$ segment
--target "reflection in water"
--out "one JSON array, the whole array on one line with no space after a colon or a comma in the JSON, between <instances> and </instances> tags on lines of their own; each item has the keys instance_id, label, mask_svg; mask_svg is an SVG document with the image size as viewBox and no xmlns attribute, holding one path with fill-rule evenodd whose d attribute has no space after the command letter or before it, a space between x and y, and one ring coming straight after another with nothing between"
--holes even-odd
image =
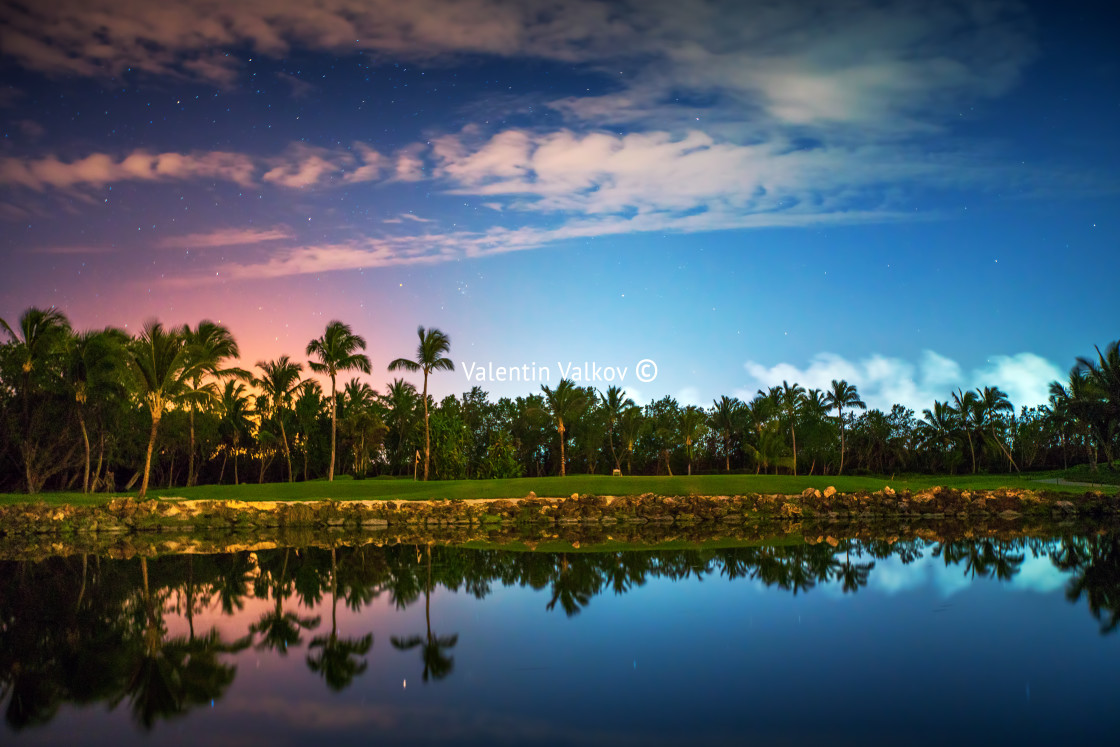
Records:
<instances>
[{"instance_id":1,"label":"reflection in water","mask_svg":"<svg viewBox=\"0 0 1120 747\"><path fill-rule=\"evenodd\" d=\"M432 593L439 587L484 599L498 587L525 587L540 592L543 608L573 617L589 607L601 593L624 595L654 579L701 580L715 575L800 596L826 584L847 594L867 587L883 561L906 565L934 558L967 578L1009 582L1019 574L1027 557L1046 560L1067 577L1066 596L1074 604L1083 600L1106 634L1120 629L1120 538L1115 533L1050 539L849 540L709 549L544 553L424 546L299 548L121 560L83 554L40 561L0 561L0 697L9 729L17 731L49 722L64 703L119 705L126 702L133 721L144 729L221 699L237 677L237 653L250 647L282 657L307 638L305 664L333 692L344 691L368 669L374 645L373 631L350 637L339 634L338 606L357 613L382 596L402 611L423 599L426 630L407 637L391 636L391 650L420 652L424 682L443 680L452 674L459 633L433 632ZM232 624L196 631L196 618L205 609ZM251 600L269 603L263 614L242 614ZM329 593L330 628L322 623Z\"/></svg>"}]
</instances>

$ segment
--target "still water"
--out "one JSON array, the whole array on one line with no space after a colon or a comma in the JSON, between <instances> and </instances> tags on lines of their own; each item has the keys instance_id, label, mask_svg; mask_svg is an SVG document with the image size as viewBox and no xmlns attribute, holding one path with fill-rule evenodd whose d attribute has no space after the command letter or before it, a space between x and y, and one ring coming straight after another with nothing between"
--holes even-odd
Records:
<instances>
[{"instance_id":1,"label":"still water","mask_svg":"<svg viewBox=\"0 0 1120 747\"><path fill-rule=\"evenodd\" d=\"M420 545L289 548L117 560L96 553L0 563L0 742L26 744L599 744L883 744L1113 742L1120 726L1120 536L1098 534L1049 538L861 541L840 539L700 550L517 552Z\"/></svg>"}]
</instances>

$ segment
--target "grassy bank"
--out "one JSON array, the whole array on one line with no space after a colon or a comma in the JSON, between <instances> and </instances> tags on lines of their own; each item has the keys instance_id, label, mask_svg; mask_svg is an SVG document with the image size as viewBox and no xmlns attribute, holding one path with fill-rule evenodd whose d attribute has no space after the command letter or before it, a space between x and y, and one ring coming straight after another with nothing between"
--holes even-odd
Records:
<instances>
[{"instance_id":1,"label":"grassy bank","mask_svg":"<svg viewBox=\"0 0 1120 747\"><path fill-rule=\"evenodd\" d=\"M523 497L534 491L539 497L566 497L574 493L604 495L741 495L754 493L797 495L807 488L835 487L839 492L876 491L888 486L898 490L916 491L938 486L967 490L992 490L1004 487L1043 489L1074 494L1084 493L1093 487L1039 483L1040 479L1088 480L1081 473L1051 472L1023 476L993 475L940 476L932 475L902 475L893 479L885 477L757 475L711 475L684 477L577 475L557 477L417 482L410 479L383 479L357 480L343 478L331 483L320 481L285 483L198 486L194 488L155 489L149 492L152 497L204 500L283 501L324 500L354 500L501 499ZM86 495L79 493L46 493L36 496L21 494L0 494L0 505L42 500L50 504L102 505L115 495L108 494ZM1115 492L1115 486L1101 487L1104 493Z\"/></svg>"}]
</instances>

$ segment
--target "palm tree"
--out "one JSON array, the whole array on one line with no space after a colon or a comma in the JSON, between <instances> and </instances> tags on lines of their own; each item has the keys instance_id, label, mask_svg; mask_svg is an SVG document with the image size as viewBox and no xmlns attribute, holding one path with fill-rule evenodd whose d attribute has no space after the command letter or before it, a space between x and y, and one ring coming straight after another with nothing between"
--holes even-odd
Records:
<instances>
[{"instance_id":1,"label":"palm tree","mask_svg":"<svg viewBox=\"0 0 1120 747\"><path fill-rule=\"evenodd\" d=\"M369 374L371 370L369 358L364 354L355 352L366 348L365 338L354 334L349 326L337 320L332 320L321 337L311 341L306 348L306 355L316 355L320 360L308 362L311 370L317 373L330 375L331 383L331 454L327 480L333 481L336 453L337 412L336 379L339 371L356 370Z\"/></svg>"},{"instance_id":2,"label":"palm tree","mask_svg":"<svg viewBox=\"0 0 1120 747\"><path fill-rule=\"evenodd\" d=\"M61 344L70 330L70 323L63 313L53 308L45 309L30 306L20 317L18 331L1 318L0 324L11 338L24 376L24 394L26 399L31 374L44 366L49 357L58 352Z\"/></svg>"},{"instance_id":3,"label":"palm tree","mask_svg":"<svg viewBox=\"0 0 1120 747\"><path fill-rule=\"evenodd\" d=\"M847 383L846 380L832 380L830 390L827 394L825 401L829 409L837 408L841 440L839 474L843 471L845 451L845 430L844 407L866 409L866 405L860 398L856 387Z\"/></svg>"},{"instance_id":4,"label":"palm tree","mask_svg":"<svg viewBox=\"0 0 1120 747\"><path fill-rule=\"evenodd\" d=\"M928 409L923 410L923 420L918 426L927 447L934 446L940 451L944 451L954 443L953 434L955 423L955 417L953 409L948 403L935 400L932 410ZM955 460L952 465L952 471L955 472Z\"/></svg>"},{"instance_id":5,"label":"palm tree","mask_svg":"<svg viewBox=\"0 0 1120 747\"><path fill-rule=\"evenodd\" d=\"M1086 448L1090 463L1090 471L1097 472L1097 453L1093 443L1093 428L1091 422L1092 411L1097 403L1095 390L1083 369L1075 366L1070 372L1067 385L1055 381L1050 384L1050 400L1055 419L1062 424L1074 425L1075 433Z\"/></svg>"},{"instance_id":6,"label":"palm tree","mask_svg":"<svg viewBox=\"0 0 1120 747\"><path fill-rule=\"evenodd\" d=\"M969 447L972 465L972 473L975 474L977 470L975 452L972 436L972 432L976 422L976 418L979 401L975 392L962 392L959 388L952 396L954 404L952 410L959 425L965 433Z\"/></svg>"},{"instance_id":7,"label":"palm tree","mask_svg":"<svg viewBox=\"0 0 1120 747\"><path fill-rule=\"evenodd\" d=\"M417 408L419 396L414 385L400 378L396 378L390 383L386 394L383 398L383 402L389 411L390 419L390 426L396 433L396 446L393 459L397 466L401 465L405 442L415 424L415 412Z\"/></svg>"},{"instance_id":8,"label":"palm tree","mask_svg":"<svg viewBox=\"0 0 1120 747\"><path fill-rule=\"evenodd\" d=\"M195 328L185 327L185 331L192 371L187 383L183 398L189 405L189 453L187 486L197 483L197 475L195 467L195 411L198 406L212 403L218 394L213 382L204 382L205 376L249 378L248 373L238 368L223 368L225 360L238 358L240 354L238 345L227 327L209 320L202 320Z\"/></svg>"},{"instance_id":9,"label":"palm tree","mask_svg":"<svg viewBox=\"0 0 1120 747\"><path fill-rule=\"evenodd\" d=\"M704 410L694 405L689 405L681 411L679 431L680 435L683 439L687 458L687 474L691 477L691 470L694 445L700 437L706 420Z\"/></svg>"},{"instance_id":10,"label":"palm tree","mask_svg":"<svg viewBox=\"0 0 1120 747\"><path fill-rule=\"evenodd\" d=\"M1097 422L1098 440L1104 446L1107 462L1111 469L1114 461L1113 444L1120 429L1120 341L1114 341L1107 345L1104 353L1096 346L1097 357L1096 361L1086 357L1077 357L1077 368L1083 372L1092 392L1091 405L1079 408Z\"/></svg>"},{"instance_id":11,"label":"palm tree","mask_svg":"<svg viewBox=\"0 0 1120 747\"><path fill-rule=\"evenodd\" d=\"M793 475L797 476L797 448L795 428L795 421L800 410L805 389L796 383L791 385L784 380L778 396L781 409L785 412L790 424L793 458L792 467Z\"/></svg>"},{"instance_id":12,"label":"palm tree","mask_svg":"<svg viewBox=\"0 0 1120 747\"><path fill-rule=\"evenodd\" d=\"M255 365L263 371L262 377L252 379L253 383L260 388L269 398L280 426L281 437L288 468L288 481L293 483L291 456L284 423L284 413L290 406L293 394L302 384L300 377L302 365L291 360L287 354L273 361L260 361Z\"/></svg>"},{"instance_id":13,"label":"palm tree","mask_svg":"<svg viewBox=\"0 0 1120 747\"><path fill-rule=\"evenodd\" d=\"M134 373L141 397L150 410L152 419L139 498L145 498L149 482L152 455L161 418L168 405L185 390L195 370L192 366L186 335L186 328L175 328L167 330L156 320L146 322L139 337L135 339L129 351L129 364Z\"/></svg>"},{"instance_id":14,"label":"palm tree","mask_svg":"<svg viewBox=\"0 0 1120 747\"><path fill-rule=\"evenodd\" d=\"M299 390L298 395L294 403L294 410L298 428L297 438L302 448L303 460L303 480L308 481L308 465L311 434L315 431L324 402L320 384L314 379L303 380Z\"/></svg>"},{"instance_id":15,"label":"palm tree","mask_svg":"<svg viewBox=\"0 0 1120 747\"><path fill-rule=\"evenodd\" d=\"M625 396L625 392L619 387L611 386L605 395L600 392L599 397L607 417L608 431L608 438L615 470L620 471L620 459L615 448L614 437L615 424L619 421L625 409L636 406L631 398Z\"/></svg>"},{"instance_id":16,"label":"palm tree","mask_svg":"<svg viewBox=\"0 0 1120 747\"><path fill-rule=\"evenodd\" d=\"M1000 421L999 413L1009 411L1013 413L1014 409L1005 393L997 387L985 387L977 390L978 396L978 410L979 416L978 427L982 429L986 424L989 428L991 437L1006 457L1010 465L1019 473L1018 467L1009 451L996 433L996 424Z\"/></svg>"},{"instance_id":17,"label":"palm tree","mask_svg":"<svg viewBox=\"0 0 1120 747\"><path fill-rule=\"evenodd\" d=\"M90 443L87 425L87 407L104 399L112 390L122 389L120 376L124 363L124 344L127 338L122 331L111 328L85 332L69 337L66 344L67 354L66 381L73 394L84 450L83 493L88 493L90 488Z\"/></svg>"},{"instance_id":18,"label":"palm tree","mask_svg":"<svg viewBox=\"0 0 1120 747\"><path fill-rule=\"evenodd\" d=\"M628 469L627 474L632 474L632 458L636 441L641 430L643 419L642 409L634 404L623 411L620 418L620 429L622 440L626 448Z\"/></svg>"},{"instance_id":19,"label":"palm tree","mask_svg":"<svg viewBox=\"0 0 1120 747\"><path fill-rule=\"evenodd\" d=\"M424 377L423 390L421 396L424 409L425 445L423 480L428 481L430 456L430 436L428 394L428 377L431 372L437 370L454 371L453 362L448 358L444 358L443 354L449 352L450 341L448 336L436 328L426 330L421 325L418 329L419 343L415 360L400 358L393 360L389 365L389 371L402 369L412 372L423 371Z\"/></svg>"},{"instance_id":20,"label":"palm tree","mask_svg":"<svg viewBox=\"0 0 1120 747\"><path fill-rule=\"evenodd\" d=\"M559 435L560 449L560 477L566 477L565 431L566 433L565 419L571 420L576 415L586 406L586 400L582 390L570 379L562 379L554 390L542 385L541 389L544 395L548 411L555 423Z\"/></svg>"},{"instance_id":21,"label":"palm tree","mask_svg":"<svg viewBox=\"0 0 1120 747\"><path fill-rule=\"evenodd\" d=\"M713 428L719 432L725 455L725 469L729 474L730 466L731 440L735 433L739 430L743 414L743 403L737 398L729 398L725 395L719 400L713 400L713 407L710 421Z\"/></svg>"},{"instance_id":22,"label":"palm tree","mask_svg":"<svg viewBox=\"0 0 1120 747\"><path fill-rule=\"evenodd\" d=\"M220 414L220 428L230 440L234 457L234 484L239 484L238 469L238 458L242 436L248 434L253 426L249 418L253 414L247 389L244 384L228 379L218 399L218 406ZM219 480L219 484L224 476L225 463L224 457Z\"/></svg>"}]
</instances>

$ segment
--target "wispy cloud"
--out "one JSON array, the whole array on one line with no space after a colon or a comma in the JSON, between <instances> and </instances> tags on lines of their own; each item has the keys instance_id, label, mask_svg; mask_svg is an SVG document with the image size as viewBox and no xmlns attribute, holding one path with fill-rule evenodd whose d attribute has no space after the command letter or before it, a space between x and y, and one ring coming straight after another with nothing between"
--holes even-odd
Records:
<instances>
[{"instance_id":1,"label":"wispy cloud","mask_svg":"<svg viewBox=\"0 0 1120 747\"><path fill-rule=\"evenodd\" d=\"M288 227L276 227L268 229L240 229L232 228L165 238L158 243L159 248L178 248L197 249L257 244L292 239L294 235Z\"/></svg>"},{"instance_id":2,"label":"wispy cloud","mask_svg":"<svg viewBox=\"0 0 1120 747\"><path fill-rule=\"evenodd\" d=\"M996 385L1006 393L1015 408L1047 403L1049 382L1064 378L1061 370L1053 363L1032 353L991 356L985 365L966 372L956 361L927 350L916 363L897 358L875 355L856 361L831 353L819 353L804 367L788 363L767 365L752 361L743 364L749 384L735 393L742 399L751 399L759 389L780 385L783 381L796 382L807 388L829 389L832 380L844 380L858 387L861 396L870 408L889 410L894 403L902 404L918 412L931 407L935 400L946 401L958 387L966 390Z\"/></svg>"},{"instance_id":3,"label":"wispy cloud","mask_svg":"<svg viewBox=\"0 0 1120 747\"><path fill-rule=\"evenodd\" d=\"M840 4L827 0L777 4L760 0L699 0L690 3L610 2L603 0L530 0L513 4L498 0L427 0L418 4L389 0L343 0L218 3L211 0L168 0L156 4L137 0L57 0L44 4L4 5L0 47L24 66L50 73L109 77L133 70L155 75L196 78L228 85L237 72L236 49L280 59L295 46L337 53L365 50L425 61L470 54L536 58L584 65L622 76L612 94L556 101L556 108L592 121L640 121L684 90L730 107L747 106L776 120L795 124L852 122L863 124L922 120L927 112L966 97L999 95L1012 85L1033 53L1029 21L1021 3L1014 0L978 0L969 4L858 0Z\"/></svg>"},{"instance_id":4,"label":"wispy cloud","mask_svg":"<svg viewBox=\"0 0 1120 747\"><path fill-rule=\"evenodd\" d=\"M206 178L225 180L245 185L251 183L254 166L250 157L241 154L226 152L165 153L153 154L143 150L136 150L121 159L105 153L95 153L73 161L65 161L53 156L38 158L9 157L0 160L0 185L42 191L49 189L95 188L112 183L126 181L155 181Z\"/></svg>"}]
</instances>

